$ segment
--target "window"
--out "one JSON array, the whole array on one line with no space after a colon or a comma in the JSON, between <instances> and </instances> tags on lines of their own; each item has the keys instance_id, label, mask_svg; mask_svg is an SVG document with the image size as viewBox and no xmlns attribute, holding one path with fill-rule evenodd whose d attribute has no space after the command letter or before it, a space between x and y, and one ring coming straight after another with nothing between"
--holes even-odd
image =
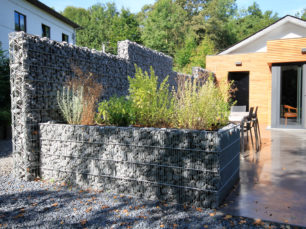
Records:
<instances>
[{"instance_id":1,"label":"window","mask_svg":"<svg viewBox=\"0 0 306 229\"><path fill-rule=\"evenodd\" d=\"M42 24L42 37L46 37L50 38L50 27L46 25Z\"/></svg>"},{"instance_id":2,"label":"window","mask_svg":"<svg viewBox=\"0 0 306 229\"><path fill-rule=\"evenodd\" d=\"M62 34L62 41L70 42L69 41L69 36L63 33Z\"/></svg>"},{"instance_id":3,"label":"window","mask_svg":"<svg viewBox=\"0 0 306 229\"><path fill-rule=\"evenodd\" d=\"M15 31L22 31L26 32L26 16L16 11L14 12L15 22Z\"/></svg>"}]
</instances>

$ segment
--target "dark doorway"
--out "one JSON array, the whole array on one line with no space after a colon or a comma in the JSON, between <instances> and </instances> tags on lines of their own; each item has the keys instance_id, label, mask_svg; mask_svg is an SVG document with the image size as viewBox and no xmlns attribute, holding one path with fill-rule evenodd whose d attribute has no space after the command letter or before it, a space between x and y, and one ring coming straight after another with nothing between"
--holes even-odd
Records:
<instances>
[{"instance_id":1,"label":"dark doorway","mask_svg":"<svg viewBox=\"0 0 306 229\"><path fill-rule=\"evenodd\" d=\"M236 105L238 106L242 106L245 105L248 112L249 106L249 72L229 72L228 76L228 80L230 81L234 81L233 86L233 88L237 88L236 89L232 94L232 99L237 101Z\"/></svg>"},{"instance_id":2,"label":"dark doorway","mask_svg":"<svg viewBox=\"0 0 306 229\"><path fill-rule=\"evenodd\" d=\"M303 98L302 89L302 66L298 65L285 65L281 67L280 84L280 125L290 126L291 125L301 125L302 121L302 96Z\"/></svg>"}]
</instances>

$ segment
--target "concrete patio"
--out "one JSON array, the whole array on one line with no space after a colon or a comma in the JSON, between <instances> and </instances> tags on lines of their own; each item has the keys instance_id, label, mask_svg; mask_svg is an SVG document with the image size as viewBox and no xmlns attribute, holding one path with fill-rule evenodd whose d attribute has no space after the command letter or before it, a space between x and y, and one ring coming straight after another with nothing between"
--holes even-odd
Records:
<instances>
[{"instance_id":1,"label":"concrete patio","mask_svg":"<svg viewBox=\"0 0 306 229\"><path fill-rule=\"evenodd\" d=\"M262 147L260 152L255 153L251 145L241 158L240 183L237 187L228 197L225 201L220 210L226 213L238 216L242 216L292 224L306 227L306 134L306 130L266 130L262 129Z\"/></svg>"}]
</instances>

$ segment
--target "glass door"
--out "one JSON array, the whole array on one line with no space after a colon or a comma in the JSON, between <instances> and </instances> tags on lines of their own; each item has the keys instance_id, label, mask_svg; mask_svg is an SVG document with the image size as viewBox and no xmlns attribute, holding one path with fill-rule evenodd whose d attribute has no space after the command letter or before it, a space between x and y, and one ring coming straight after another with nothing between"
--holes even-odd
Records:
<instances>
[{"instance_id":1,"label":"glass door","mask_svg":"<svg viewBox=\"0 0 306 229\"><path fill-rule=\"evenodd\" d=\"M271 123L271 127L282 128L306 128L306 118L305 120L306 110L306 64L300 63L302 64L285 64L276 66L272 65L272 96Z\"/></svg>"},{"instance_id":2,"label":"glass door","mask_svg":"<svg viewBox=\"0 0 306 229\"><path fill-rule=\"evenodd\" d=\"M280 83L280 100L279 125L285 128L288 127L292 128L293 127L300 127L302 124L302 66L296 65L289 65L287 66L281 66Z\"/></svg>"}]
</instances>

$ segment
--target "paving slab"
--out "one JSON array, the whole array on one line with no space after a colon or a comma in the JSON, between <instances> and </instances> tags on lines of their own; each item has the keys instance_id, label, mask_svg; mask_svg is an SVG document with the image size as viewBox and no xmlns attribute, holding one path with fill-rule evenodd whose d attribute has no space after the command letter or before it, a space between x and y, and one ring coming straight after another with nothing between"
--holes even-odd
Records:
<instances>
[{"instance_id":1,"label":"paving slab","mask_svg":"<svg viewBox=\"0 0 306 229\"><path fill-rule=\"evenodd\" d=\"M306 227L306 134L306 130L280 130L272 129L270 130L262 130L262 146L260 152L255 152L252 148L251 141L249 141L249 149L244 157L241 157L240 183L237 187L228 197L225 201L220 210L228 214L247 217L256 218Z\"/></svg>"}]
</instances>

